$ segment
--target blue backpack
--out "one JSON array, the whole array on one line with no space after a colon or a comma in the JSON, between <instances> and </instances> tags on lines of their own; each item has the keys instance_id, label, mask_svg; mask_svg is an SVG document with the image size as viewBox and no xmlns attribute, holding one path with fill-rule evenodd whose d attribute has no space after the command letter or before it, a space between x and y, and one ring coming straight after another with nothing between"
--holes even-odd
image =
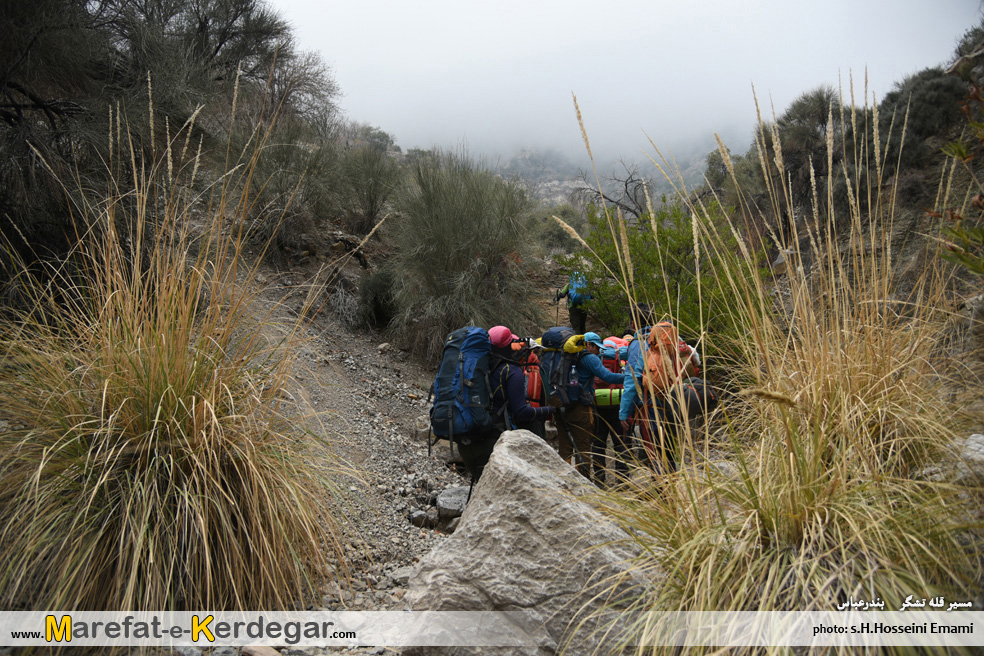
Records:
<instances>
[{"instance_id":1,"label":"blue backpack","mask_svg":"<svg viewBox=\"0 0 984 656\"><path fill-rule=\"evenodd\" d=\"M588 293L586 280L584 274L579 272L575 272L570 275L568 289L570 304L574 306L579 306L592 297Z\"/></svg>"},{"instance_id":2,"label":"blue backpack","mask_svg":"<svg viewBox=\"0 0 984 656\"><path fill-rule=\"evenodd\" d=\"M449 334L443 348L440 366L431 392L434 402L430 412L431 430L437 436L457 441L465 437L488 432L493 426L489 377L491 354L491 345L488 331L479 327L464 327Z\"/></svg>"}]
</instances>

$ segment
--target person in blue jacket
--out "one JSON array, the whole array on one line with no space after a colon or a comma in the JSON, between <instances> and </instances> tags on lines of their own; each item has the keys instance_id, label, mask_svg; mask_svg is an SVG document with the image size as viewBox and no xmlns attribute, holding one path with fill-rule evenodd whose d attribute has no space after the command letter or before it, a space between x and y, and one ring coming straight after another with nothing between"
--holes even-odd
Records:
<instances>
[{"instance_id":1,"label":"person in blue jacket","mask_svg":"<svg viewBox=\"0 0 984 656\"><path fill-rule=\"evenodd\" d=\"M701 378L691 377L685 379L679 393L667 394L666 398L654 397L642 388L642 376L649 333L655 322L651 312L644 307L639 311L642 328L636 331L635 338L629 343L624 370L623 389L619 411L619 418L624 435L629 435L633 430L633 421L638 414L650 462L657 471L668 473L676 470L676 433L685 416L693 420L699 413L709 411L717 401L713 391L706 389ZM692 365L688 363L684 371L689 371ZM640 408L646 409L637 414Z\"/></svg>"},{"instance_id":2,"label":"person in blue jacket","mask_svg":"<svg viewBox=\"0 0 984 656\"><path fill-rule=\"evenodd\" d=\"M592 295L588 291L584 274L576 271L570 275L568 284L555 294L555 302L559 302L561 298L567 298L567 302L570 324L576 334L585 334L587 313L583 306L586 301L592 299Z\"/></svg>"},{"instance_id":3,"label":"person in blue jacket","mask_svg":"<svg viewBox=\"0 0 984 656\"><path fill-rule=\"evenodd\" d=\"M602 341L599 335L593 332L584 333L585 349L578 359L575 370L578 382L577 391L571 395L570 403L560 410L560 417L555 422L558 431L559 451L561 457L566 461L574 454L575 466L580 473L600 486L604 484L604 471L600 468L592 472L592 454L594 441L595 417L595 393L594 382L595 376L608 383L620 383L623 379L622 375L608 370L603 364L600 357Z\"/></svg>"}]
</instances>

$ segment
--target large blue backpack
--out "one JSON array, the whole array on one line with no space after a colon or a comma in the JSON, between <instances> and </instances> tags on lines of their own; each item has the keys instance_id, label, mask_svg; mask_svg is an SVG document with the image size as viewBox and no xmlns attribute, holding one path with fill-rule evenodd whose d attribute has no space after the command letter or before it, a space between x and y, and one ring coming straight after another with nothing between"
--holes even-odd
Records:
<instances>
[{"instance_id":1,"label":"large blue backpack","mask_svg":"<svg viewBox=\"0 0 984 656\"><path fill-rule=\"evenodd\" d=\"M570 275L568 289L570 304L574 306L579 306L591 298L587 288L587 283L584 274L576 271Z\"/></svg>"},{"instance_id":2,"label":"large blue backpack","mask_svg":"<svg viewBox=\"0 0 984 656\"><path fill-rule=\"evenodd\" d=\"M464 327L449 334L443 348L441 362L432 390L434 401L430 414L432 432L437 436L458 441L465 437L488 432L493 426L489 377L491 346L488 331L479 327Z\"/></svg>"},{"instance_id":3,"label":"large blue backpack","mask_svg":"<svg viewBox=\"0 0 984 656\"><path fill-rule=\"evenodd\" d=\"M543 350L539 357L540 363L541 375L548 397L558 397L563 405L567 405L580 399L580 386L577 375L576 367L583 350L583 336L576 335L570 327L555 327L545 331L540 340ZM577 337L581 338L578 346L577 342Z\"/></svg>"}]
</instances>

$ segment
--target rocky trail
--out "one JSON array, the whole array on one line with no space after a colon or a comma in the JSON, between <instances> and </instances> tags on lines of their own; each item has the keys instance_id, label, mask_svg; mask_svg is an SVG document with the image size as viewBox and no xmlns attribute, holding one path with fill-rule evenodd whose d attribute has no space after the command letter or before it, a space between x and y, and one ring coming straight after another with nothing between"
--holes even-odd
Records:
<instances>
[{"instance_id":1,"label":"rocky trail","mask_svg":"<svg viewBox=\"0 0 984 656\"><path fill-rule=\"evenodd\" d=\"M364 544L352 544L348 555L363 573L356 574L352 591L331 590L322 600L326 609L365 610L388 610L401 608L402 589L406 576L399 571L411 565L443 536L437 530L412 525L409 518L414 510L432 506L438 493L449 487L467 485L467 480L437 455L448 450L446 446L429 454L426 438L415 439L415 421L428 412L427 397L433 374L403 352L364 334L353 333L327 311L320 311L308 327L292 380L292 390L308 420L308 428L322 434L352 471L342 482L363 535ZM288 293L293 275L286 275L280 284L271 285L265 294ZM280 307L290 310L290 301Z\"/></svg>"},{"instance_id":2,"label":"rocky trail","mask_svg":"<svg viewBox=\"0 0 984 656\"><path fill-rule=\"evenodd\" d=\"M463 509L469 478L460 465L448 464L450 454L447 442L437 443L429 452L425 428L422 432L416 424L429 413L428 397L437 362L430 368L376 335L354 332L325 304L309 312L303 307L310 288L318 279L318 270L312 267L286 271L264 270L257 279L262 284L258 312L270 313L269 330L285 332L301 312L306 312L305 334L288 390L296 399L309 430L324 436L352 472L339 481L357 533L345 548L352 572L351 586L328 582L313 610L375 611L380 610L402 610L411 568L453 530L455 516ZM381 648L326 649L290 649L291 654L342 653L385 653Z\"/></svg>"}]
</instances>

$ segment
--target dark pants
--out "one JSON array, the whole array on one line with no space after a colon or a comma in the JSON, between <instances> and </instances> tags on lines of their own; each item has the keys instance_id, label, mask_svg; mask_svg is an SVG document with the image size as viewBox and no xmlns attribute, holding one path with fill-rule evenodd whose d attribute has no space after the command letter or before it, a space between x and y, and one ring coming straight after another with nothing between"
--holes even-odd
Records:
<instances>
[{"instance_id":1,"label":"dark pants","mask_svg":"<svg viewBox=\"0 0 984 656\"><path fill-rule=\"evenodd\" d=\"M520 425L517 425L517 429L527 430L533 433L542 439L546 439L545 421L541 420L535 421Z\"/></svg>"},{"instance_id":2,"label":"dark pants","mask_svg":"<svg viewBox=\"0 0 984 656\"><path fill-rule=\"evenodd\" d=\"M593 407L576 402L561 407L560 400L553 396L550 404L557 408L555 415L555 423L558 433L558 446L559 454L565 462L569 462L573 455L575 460L575 467L580 474L586 478L591 479L591 454L593 439L594 419Z\"/></svg>"},{"instance_id":3,"label":"dark pants","mask_svg":"<svg viewBox=\"0 0 984 656\"><path fill-rule=\"evenodd\" d=\"M573 329L574 333L580 335L586 333L586 322L587 314L585 310L579 306L573 306L573 305L568 308L571 327Z\"/></svg>"},{"instance_id":4,"label":"dark pants","mask_svg":"<svg viewBox=\"0 0 984 656\"><path fill-rule=\"evenodd\" d=\"M463 461L471 476L473 484L478 482L491 455L500 434L496 429L488 433L456 439L456 443Z\"/></svg>"},{"instance_id":5,"label":"dark pants","mask_svg":"<svg viewBox=\"0 0 984 656\"><path fill-rule=\"evenodd\" d=\"M631 450L633 437L624 435L618 418L619 406L605 407L598 406L596 410L596 418L594 448L592 456L594 461L595 483L605 484L605 473L607 469L606 456L608 436L611 436L614 453L613 462L615 473L618 479L624 480L628 475L628 463L631 456Z\"/></svg>"},{"instance_id":6,"label":"dark pants","mask_svg":"<svg viewBox=\"0 0 984 656\"><path fill-rule=\"evenodd\" d=\"M647 402L646 406L637 412L638 422L642 439L650 465L659 473L669 473L677 470L676 457L677 443L676 445L677 426L671 406L665 399L656 399Z\"/></svg>"},{"instance_id":7,"label":"dark pants","mask_svg":"<svg viewBox=\"0 0 984 656\"><path fill-rule=\"evenodd\" d=\"M645 408L637 414L644 445L651 464L658 472L667 473L677 470L677 441L680 428L695 419L700 415L709 412L717 403L717 395L698 378L687 378L679 391L673 390L664 398L648 399Z\"/></svg>"}]
</instances>

